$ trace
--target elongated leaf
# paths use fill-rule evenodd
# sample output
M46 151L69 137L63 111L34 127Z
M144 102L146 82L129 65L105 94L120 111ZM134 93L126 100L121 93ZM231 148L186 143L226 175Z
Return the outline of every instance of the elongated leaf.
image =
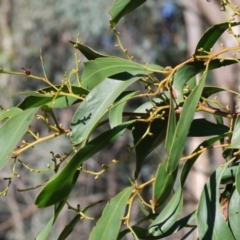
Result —
M150 71L157 72L164 70L164 67L160 66L161 65L151 64L146 64L146 66Z
M220 135L225 133L229 131L229 127L226 126L222 124L216 124L206 120L207 119L194 119L191 125L190 130L188 136L191 137L200 137L207 136Z
M16 115L15 115L2 125L0 129L0 144L1 148L0 155L0 169L4 167L7 162L7 161L11 156L13 150L17 144L21 139L26 132L31 121L37 110L35 107L34 109L32 109L26 110Z
M43 229L38 235L36 238L36 240L45 240L49 234L51 230L54 220L54 217L52 217L47 224Z
M176 119L175 108L173 98L174 97L170 96L170 106L169 117L167 131L165 146L166 151L169 153L170 151L171 146L173 141L174 135L176 128Z
M121 227L122 219L124 215L128 200L133 190L133 187L128 187L117 195L112 199L110 201L105 208L100 219L98 220L97 224L93 229L90 235L89 240L101 240L112 239L116 239L118 235L120 227Z
M109 120L111 128L115 127L116 126L121 124L122 122L122 118L123 110L128 100L129 100L138 92L134 91L128 91L124 92L119 96L114 104L114 105L109 112Z
M51 230L52 226L56 220L60 212L65 204L65 200L62 201L54 206L54 212L53 216L49 221L47 224L43 229L38 235L36 238L36 240L43 240L47 239L47 237L49 234Z
M183 106L179 121L178 121L174 136L174 140L172 144L168 159L167 160L168 164L167 165L167 169L168 173L174 172L176 168L177 168L179 159L181 158L184 147L191 123L193 119L198 102L201 96L202 91L204 86L207 74L207 72L205 72L201 78L200 81L199 85L193 90L185 102Z
M148 128L149 123L141 122L139 122L135 123L132 132L134 140L134 145L139 142L139 144L135 147L136 155L136 165L135 178L137 178L141 169L142 164L147 155L153 150L165 139L167 124L167 120L155 119L151 124L150 129L150 133L152 133L152 135L148 135L143 138L143 136L146 132Z
M43 188L38 195L34 203L40 208L49 206L57 203L64 199L71 191L74 185L79 172L77 169L83 162L96 153L105 147L109 144L115 141L123 132L127 127L129 123L126 123L110 130L105 132L96 138L91 141L84 147L79 150L68 163L64 168L51 178L47 184Z
M180 230L186 226L186 225L191 223L195 218L195 212L193 212L191 213L185 217L175 222L171 228L166 232L163 234L159 236L154 236L149 234L148 229L144 229L137 226L132 226L132 228L135 233L139 239L144 239L148 240L155 239L162 239L167 237ZM130 232L130 230L128 229L126 229L119 233L117 240L119 240L123 238L126 234Z
M202 96L205 98L207 98L212 95L223 91L226 91L226 89L215 86L205 86L203 90Z
M79 102L79 100L74 97L68 96L58 96L54 101L54 96L51 97L47 96L47 97L42 94L44 96L30 96L24 99L18 106L21 109L25 110L30 108L39 107L47 104L53 108L62 108L70 106L75 103ZM83 88L75 86L72 86L72 92L77 95L83 97L87 95L89 91ZM39 90L38 92L41 93L41 92L50 93L51 91L56 92L56 90L51 87L50 87ZM62 89L63 92L68 93L70 93L68 89L65 85ZM55 86L58 88L61 86Z
M78 214L69 222L71 223L67 224L63 230L58 238L58 240L65 240L70 234L73 230L75 226L79 221L80 219L80 215Z
M126 81L122 81L107 79L90 92L88 95L79 107L75 113L71 123L71 131L70 136L71 140L74 144L78 144L85 140L93 130L94 128L104 115L107 111L109 107L122 92L130 85L139 79L137 76L136 78L132 78Z
M136 226L132 226L132 228L139 239L144 239L148 240L157 239L162 239L167 237L180 230L188 224L190 224L195 218L195 212L192 213L179 220L175 222L171 228L163 234L159 236L157 236L149 235L148 230L146 229L141 228L135 225ZM119 240L123 238L126 234L130 232L130 230L128 229L126 229L119 233L117 240Z
M115 1L110 10L109 11L110 14L112 18L110 22L111 26L114 27L115 27L118 22L121 18L135 9L144 3L147 0L115 0Z
M127 60L115 57L111 57L105 58L97 58L96 60L92 61L85 62L85 68L83 72L81 80L82 82L83 87L84 87L90 90L97 86L99 84L105 79L109 77L116 79L123 80L128 79L133 76L136 75L140 76L149 74L153 72L153 70L149 70L147 66L148 65L144 66L134 62ZM128 73L125 77L121 78L117 78L116 74L123 73Z
M108 57L110 56L106 55L100 53L96 51L84 44L80 42L75 42L70 40L69 42L73 44L75 48L76 48L89 60L96 60L94 59L104 57Z
M5 111L0 112L0 121L1 121L6 118L10 118L22 112L22 111L21 109L16 107L13 107Z
M180 214L182 210L183 204L183 200L182 191L181 187L179 187L169 202L158 216L151 224L148 229L149 234L155 236L160 236L165 233L173 226Z
M204 189L202 192L199 203L196 215L197 217L198 228L200 239L206 240L210 239L217 240L233 240L235 239L232 234L227 224L224 219L220 208L219 199L219 186L223 172L225 171L226 167L220 167L212 174L210 178L205 185Z
M157 205L162 205L167 199L171 193L173 189L174 184L176 179L177 173L177 169L172 173L169 174L167 171L167 161L165 161L165 162L159 165L156 175L156 179L154 183L154 190L153 188L154 196L155 200Z
M224 32L228 29L229 29L229 23L227 22L225 23L217 24L207 30L202 37L198 43L195 51L195 55L205 55L209 54L203 51L199 51L199 49L202 49L208 52L210 52L211 49L216 42ZM235 23L231 23L231 27L236 26L240 24L240 22L233 22Z
M228 210L228 218L230 227L235 238L236 239L240 239L240 233L239 229L240 223L240 199L239 192L235 189L231 196L229 205Z
M183 102L184 101L183 94L183 89L185 85L191 78L195 76L199 73L204 71L206 67L203 62L195 61L197 62L190 63L185 65L178 70L174 76L173 85L174 86L172 86L177 98L176 99L177 103ZM227 59L222 62L221 62L217 59L211 61L208 70L210 70L233 64L237 64L235 60L227 60Z
M236 176L236 188L239 195L240 195L240 164L239 164L237 169Z
M225 158L233 154L234 149L239 149L240 147L240 141L239 143L240 139L240 116L236 116L238 117L236 118L234 127L230 146L227 147L223 152L223 157Z
M226 148L230 149L228 148L233 149L239 149L240 147L240 116L238 115L236 120L235 123L234 127L231 141L231 145L228 147Z

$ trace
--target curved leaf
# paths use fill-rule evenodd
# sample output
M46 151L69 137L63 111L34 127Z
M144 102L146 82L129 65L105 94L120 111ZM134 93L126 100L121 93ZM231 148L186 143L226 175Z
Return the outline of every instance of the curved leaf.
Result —
M236 188L239 195L240 195L240 164L239 164L237 169L236 176Z
M188 135L190 137L202 137L207 136L220 135L225 133L229 131L229 127L226 126L222 124L216 124L211 122L207 120L202 118L203 119L194 119L191 125Z
M108 145L116 140L123 132L128 125L128 123L124 124L112 129L105 132L96 138L89 142L74 155L64 168L51 178L47 184L43 188L40 192L36 198L35 203L39 208L50 206L59 202L65 198L71 191L74 185L79 173L77 169L83 162L96 153Z
M36 238L36 240L45 240L49 234L51 230L54 220L54 217L52 217L47 224L38 235Z
M186 83L199 73L204 71L206 67L204 62L202 61L203 62L195 61L197 62L190 63L183 66L175 73L172 87L175 93L177 103L179 103L184 101L183 94L183 89ZM217 59L215 59L211 61L209 65L208 70L210 70L233 64L237 64L235 60L229 60L227 59L223 61L222 62Z
M67 224L59 236L57 240L65 240L73 230L75 226L78 222L80 219L80 215L78 214L69 222L71 223Z
M16 115L15 115L3 124L0 129L0 144L1 148L0 155L0 169L4 167L7 162L8 158L10 158L12 153L12 152L25 133L27 132L28 128L29 125L38 109L37 108L33 108L33 109L26 110Z
M69 42L73 44L75 48L76 48L89 60L96 60L94 59L104 57L108 57L110 56L106 55L100 53L96 51L84 44L80 42L76 42L69 40Z
M145 66L139 64L134 62L116 57L105 57L103 58L97 58L97 59L93 61L89 61L84 63L85 67L82 76L81 80L82 86L90 90L97 86L99 84L108 77L121 80L129 79L130 77L134 77L134 75L140 76L142 73L142 75L146 75L151 73L155 70L150 70L147 65ZM122 73L129 73L125 75L127 76L119 79L116 75Z
M205 71L200 80L199 85L197 85L188 97L183 106L182 111L180 115L179 121L178 121L174 136L170 152L169 151L169 156L167 160L167 169L168 173L174 172L176 168L177 168L180 157L181 158L184 148L188 133L194 116L197 105L201 96L202 92L205 82L207 74Z
M48 105L52 108L62 108L70 106L75 103L80 101L74 97L68 96L58 96L54 101L54 96L50 97L42 94L42 96L28 96L17 106L21 109L25 110L30 108L39 107L44 105ZM83 88L76 86L72 86L72 92L77 95L79 96L83 96L88 95L89 91ZM44 88L38 91L37 93L45 92L46 93L50 93L51 91L56 92L56 90L51 87L47 87L49 88ZM70 93L66 85L62 89L63 92L68 93ZM62 86L57 86L55 87L59 88Z
M226 89L215 86L205 86L203 90L202 97L207 98L212 95L218 93L218 92L227 91Z
M135 179L137 178L141 169L142 165L143 162L147 155L159 145L165 138L167 126L167 120L155 119L151 124L150 128L150 132L153 135L149 135L145 136L142 140L143 135L145 134L148 127L149 123L141 122L136 122L133 127L132 132L132 133L134 140L134 145L139 142L139 144L135 147L136 155L136 162ZM140 142L138 141L141 140Z
M65 204L65 200L62 201L54 206L54 214L52 218L51 218L47 224L43 229L38 235L36 238L36 240L43 240L47 239L47 237L49 234L51 230L52 226L56 220L60 212L64 206Z
M135 9L144 3L147 0L115 0L115 1L112 6L110 10L109 9L109 14L110 14L112 18L110 22L111 26L114 27L115 27L118 22L121 18Z
M133 190L133 187L128 187L121 192L112 199L110 201L105 208L100 219L98 221L96 225L93 229L90 235L89 240L99 240L116 239L118 235L120 227L121 227L122 219L124 215L128 200Z
M88 95L79 107L75 113L71 123L71 130L70 137L73 144L78 144L85 140L93 130L104 115L107 111L109 107L122 92L130 85L140 78L136 77L130 79L126 81L121 81L117 80L107 79L100 84L88 94Z
M240 147L240 115L238 115L235 121L235 123L232 135L231 141L231 145L228 147L226 148L229 149L239 149Z
M16 107L13 107L5 111L1 111L0 114L0 121L1 121L6 118L10 118L22 112L22 111L21 109Z
M114 105L109 112L109 120L111 128L112 128L118 125L122 124L123 110L128 100L129 100L138 92L134 91L127 91L125 92L124 92L117 98L115 103L114 104Z
M195 212L192 212L192 213L179 220L175 222L171 228L163 234L159 236L155 236L149 235L148 230L146 229L141 228L137 226L136 225L132 226L132 228L139 239L144 239L148 240L157 239L162 239L167 237L171 235L180 230L188 224L190 224L195 218ZM119 233L117 240L119 240L123 238L126 234L130 232L130 230L129 229L125 229Z
M182 191L181 187L179 187L169 202L163 209L161 213L158 216L151 224L148 229L149 234L155 236L160 236L165 233L173 226L180 214L182 210L183 204L183 198Z
M211 49L216 42L224 32L228 29L229 29L229 23L227 22L225 23L217 24L207 30L202 37L198 43L195 51L195 55L207 55L207 53L202 51L199 51L199 49L203 49L205 51L210 52ZM231 25L232 27L240 24L240 22L235 22L231 23Z
M234 127L232 135L230 147L229 145L228 147L224 149L223 153L223 157L225 157L225 158L233 154L234 149L239 149L240 147L240 116L238 115L235 121Z
M225 171L226 167L221 167L215 171L205 185L201 195L196 215L197 215L198 231L199 231L200 239L206 240L210 239L217 240L233 240L235 239L232 234L226 222L223 217L220 207L219 200L219 187L223 172Z
M156 179L154 183L154 189L153 189L156 205L162 205L167 199L171 193L173 189L174 184L177 176L177 169L173 172L169 174L167 171L166 166L167 168L167 163L165 160L165 162L159 165L156 175Z
M174 135L176 128L176 115L175 110L174 101L172 96L170 96L170 106L168 122L167 133L166 135L165 148L168 154L170 152L171 146L174 139Z
M235 238L236 239L240 239L240 233L239 229L240 223L240 197L238 192L237 189L235 189L231 196L229 205L228 210L228 219L230 227Z

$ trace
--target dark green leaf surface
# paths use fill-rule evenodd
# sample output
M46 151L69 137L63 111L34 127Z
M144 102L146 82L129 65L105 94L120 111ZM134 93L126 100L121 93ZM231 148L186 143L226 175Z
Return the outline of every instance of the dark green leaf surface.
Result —
M90 90L97 86L99 84L104 80L109 77L116 79L123 80L127 78L134 77L134 75L139 76L143 75L147 75L153 72L153 70L149 70L147 66L148 65L141 65L137 63L127 60L116 57L110 57L104 58L106 57L102 58L97 58L97 59L93 61L89 61L84 63L85 67L82 75L81 82L83 86L84 87ZM119 79L116 74L125 73L129 73L124 77Z
M13 107L5 111L1 111L0 114L0 121L1 121L6 118L10 118L22 112L22 111L21 109L16 107Z
M75 48L76 48L89 60L95 60L96 58L105 57L109 57L109 56L102 54L96 51L84 44L80 42L75 42L70 40L69 42L73 44Z
M30 124L34 116L38 109L35 108L33 109L26 110L16 115L15 115L3 124L0 129L0 144L1 148L0 155L0 169L4 167L7 162L7 161L11 156L12 152L25 133L27 132L29 124Z
M133 190L133 187L128 187L121 192L113 198L110 201L105 208L100 219L98 221L96 225L93 229L90 235L89 240L99 240L116 239L117 237L121 226L128 200Z
M210 51L213 46L224 32L228 29L229 29L229 23L227 22L225 23L217 24L207 30L202 37L198 43L195 51L195 55L207 55L207 53L202 51L199 51L199 49L202 49L208 52L210 52ZM231 23L231 27L236 26L240 24L240 22L233 22L235 23Z
M198 228L200 239L205 240L210 240L208 239L217 240L233 240L235 239L232 234L228 226L223 217L220 206L219 201L219 187L222 175L226 168L227 167L220 167L212 174L210 178L205 185L201 195L196 215L197 217Z
M118 22L121 18L135 9L144 3L147 0L115 0L115 1L112 6L110 10L109 9L109 14L110 14L112 18L110 23L112 27L115 27Z
M134 91L128 91L124 92L119 96L114 104L114 105L109 112L109 120L111 128L112 128L118 125L122 124L123 110L128 100L129 100L138 92Z
M45 207L56 204L67 197L70 193L74 185L79 173L77 169L83 162L96 153L108 145L116 140L123 132L127 128L128 124L122 125L107 131L102 134L88 143L85 147L81 148L73 157L64 168L51 178L47 184L43 188L38 195L34 203L40 208Z
M126 81L123 81L107 79L100 84L88 94L88 95L79 107L75 113L71 123L71 130L70 137L73 144L78 144L85 140L94 129L98 123L107 111L109 107L125 89L133 83L138 80L138 77L132 78Z
M186 83L193 77L197 74L204 71L206 67L204 63L205 62L201 62L197 61L192 63L187 64L182 67L175 73L173 83L173 89L175 92L177 98L176 99L177 103L183 102L184 101L183 94L183 89ZM210 62L208 70L210 70L233 64L237 64L235 60L227 60L227 59L221 62L217 59L215 59Z
M170 151L170 149L173 141L174 135L176 128L176 117L175 110L174 101L172 96L170 96L170 107L168 123L166 138L165 144L165 148L168 154Z
M139 239L144 239L148 240L157 239L162 239L167 237L171 235L180 230L188 224L190 224L195 218L195 212L192 213L179 220L175 222L171 228L163 234L159 236L157 236L149 235L148 230L146 229L141 228L137 226L132 226L132 228L136 234ZM119 240L123 238L126 234L130 232L130 230L128 229L126 229L119 233L117 240Z
M70 234L73 230L75 226L79 221L80 219L80 215L78 214L69 222L71 223L67 224L63 230L58 238L58 240L65 240Z
M207 72L205 72L202 76L200 80L199 85L197 85L188 97L183 106L174 136L174 140L172 144L168 159L167 160L167 172L169 173L173 172L177 168L180 157L181 158L187 137L195 112L198 102L201 96L202 91L204 86L207 74Z
M145 133L148 127L148 123L142 122L136 122L134 125L132 132L134 140L134 146L141 138L141 142L137 145L135 149L136 153L136 165L135 178L137 178L141 169L142 164L147 155L153 150L165 139L167 124L167 120L156 119L151 123L150 132L154 134L152 136L148 135L144 138L142 139L142 138Z
M240 196L240 164L239 164L237 169L236 176L236 187L237 191L239 194Z
M171 193L173 189L174 184L176 179L177 173L177 169L172 173L169 174L166 169L167 165L167 164L166 160L165 162L159 165L156 175L156 179L154 183L154 191L153 189L154 195L155 200L156 198L157 205L162 205L167 199Z
M240 116L238 115L235 121L235 123L232 135L230 147L229 145L228 147L224 149L223 153L223 157L226 158L232 155L235 149L239 149L240 147Z
M222 124L216 124L206 120L206 119L201 118L203 119L194 119L191 125L188 136L191 137L202 137L207 136L220 135L225 133L229 131L229 127L226 126Z
M155 236L160 236L165 233L173 226L180 214L182 210L183 204L183 200L182 191L181 187L179 187L171 199L158 216L151 224L148 229L149 234Z
M229 205L228 210L228 219L230 227L235 238L236 239L240 239L240 233L239 229L240 223L240 197L239 192L235 189L231 196Z
M210 96L219 92L226 91L226 89L214 86L205 86L203 90L202 97L207 98Z
M236 121L235 119L235 123L232 135L231 141L231 145L228 147L226 148L231 149L239 149L240 147L240 115L238 115Z

